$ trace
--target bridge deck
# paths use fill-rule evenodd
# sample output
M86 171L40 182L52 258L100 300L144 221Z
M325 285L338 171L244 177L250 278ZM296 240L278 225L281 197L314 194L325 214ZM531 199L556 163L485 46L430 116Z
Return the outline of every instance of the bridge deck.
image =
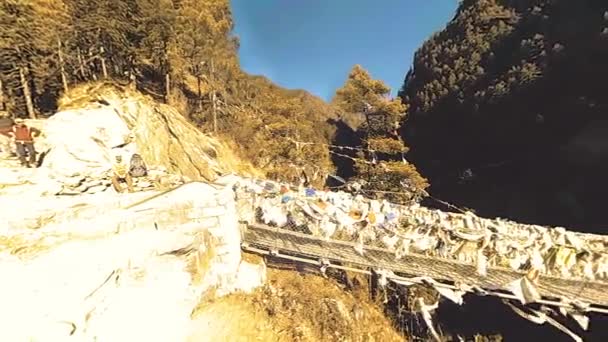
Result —
M427 276L439 281L447 281L472 285L488 290L506 290L507 284L524 276L526 274L505 268L488 268L486 276L482 276L477 273L475 265L462 263L454 260L441 259L412 254L407 255L399 260L395 259L394 253L387 249L374 247L365 247L363 256L354 249L355 243L333 240L328 241L309 235L259 224L250 224L245 234L244 242L254 247L267 250L275 249L281 252L318 259L325 258L333 262L341 262L368 268L384 269L410 276ZM603 306L608 306L608 283L604 282L567 279L556 277L541 275L536 289L544 299L557 299L561 298L576 299L591 304Z

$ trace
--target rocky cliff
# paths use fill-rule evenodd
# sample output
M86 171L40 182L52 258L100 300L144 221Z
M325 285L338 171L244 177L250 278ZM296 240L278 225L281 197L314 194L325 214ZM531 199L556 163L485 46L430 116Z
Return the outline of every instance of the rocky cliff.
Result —
M95 84L78 88L63 98L60 104L60 111L47 121L46 133L54 137L53 146L62 146L63 150L51 151L45 160L45 165L53 165L55 153L67 153L77 160L87 160L86 156L78 157L78 150L90 153L104 149L120 148L139 153L149 165L164 165L169 171L186 177L192 180L203 180L212 181L220 175L232 172L250 173L255 171L250 165L237 157L227 145L204 134L171 106L160 104L134 91L130 91L115 85ZM56 132L66 129L66 121L73 125L69 135ZM96 157L108 161L111 153L98 153ZM75 128L80 127L95 130L95 134ZM83 148L86 143L88 148Z
M608 75L605 61L608 57L608 5L604 0L566 1L467 0L462 2L453 20L419 49L400 95L412 107L403 134L411 147L410 158L430 180L432 193L444 199L477 209L479 213L490 216L504 216L529 222L568 226L599 232L606 223L601 203L608 186L605 175L608 165L605 112L608 108L603 84Z

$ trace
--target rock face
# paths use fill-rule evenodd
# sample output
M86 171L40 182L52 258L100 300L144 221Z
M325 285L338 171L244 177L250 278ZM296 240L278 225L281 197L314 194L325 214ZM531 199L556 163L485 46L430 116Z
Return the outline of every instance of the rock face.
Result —
M190 316L203 294L212 289L218 296L240 290L251 291L265 279L265 268L241 263L240 234L232 189L213 187L195 180L210 180L227 171L242 171L244 164L221 143L196 130L174 109L158 105L136 93L127 93L117 87L78 88L69 94L70 104L64 101L62 110L47 120L25 122L42 130L43 135L36 140L36 149L43 154L42 167L33 169L18 168L16 158L0 159L0 271L3 275L0 316L3 326L0 333L1 341L65 341L186 341L194 328ZM142 156L149 170L147 177L134 178L135 193L115 194L111 189L110 166L115 154L120 153L126 161L136 152Z
M37 150L46 153L42 167L31 169L19 168L16 158L0 159L0 272L3 276L0 297L1 341L193 341L210 340L206 327L192 317L193 309L205 302L202 297L240 292L249 293L253 304L260 292L255 290L266 282L266 265L241 260L241 234L232 186L235 176L223 177L212 185L190 180L213 179L226 171L243 173L244 164L219 142L200 133L172 109L154 104L136 94L125 94L115 88L105 88L70 94L71 105L64 102L61 111L48 120L27 122L42 129L44 135L35 141ZM117 194L110 190L109 165L118 146L127 161L134 152L141 154L149 169L148 176L134 179L135 189L143 192ZM209 329L217 329L222 319L234 321L234 307L229 307L227 317L216 317ZM245 318L254 327L261 321L246 314ZM257 336L258 329L251 329L245 336ZM294 295L294 299L309 304L309 300ZM236 332L224 329L232 339ZM242 293L231 298L242 298Z
M164 195L144 202L137 193L123 197L98 197L88 205L75 205L87 199L75 197L38 215L47 215L45 224L37 230L3 224L4 231L0 236L0 271L3 275L0 318L4 323L0 335L1 341L60 341L64 340L87 341L185 341L193 328L190 316L202 293L212 288L220 295L242 289L248 291L259 285L266 269L240 262L240 233L234 207L234 193L228 188L219 190L202 183L191 183ZM22 221L28 212L19 213L20 204L5 202L0 209L2 218L18 217ZM32 199L31 206L37 209L44 198ZM125 210L121 208L136 202L142 202Z
M98 85L94 87L82 87L69 94L69 99L62 102L61 110L46 121L43 129L49 150L44 160L43 166L62 176L74 176L98 174L108 170L114 153L122 153L128 162L132 153L139 153L148 166L164 166L169 173L185 176L192 180L212 180L229 170L244 170L247 166L224 145L214 138L208 137L188 122L181 114L171 107L157 104L138 93L106 85Z
M111 148L124 144L130 132L124 121L110 108L93 108L85 110L72 110L60 112L48 119L44 126L44 132L48 144L52 146L44 160L43 166L63 175L69 176L103 172L112 162Z
M93 194L112 189L111 182L112 177L111 172L107 171L94 175L83 176L79 174L71 177L67 177L56 179L56 183L63 186L57 187L51 187L46 191L46 195L75 195L83 193ZM140 177L133 177L133 188L134 192L165 189L184 184L187 178L181 176L169 174L162 168L148 169L148 175ZM121 184L121 186L126 192L126 184Z
M608 186L605 175L608 165L607 139L605 83L608 73L605 61L608 57L608 20L605 15L608 5L605 1L586 2L562 0L515 1L473 0L461 2L455 17L444 30L436 34L419 49L400 95L410 106L409 117L404 128L404 138L412 149L408 157L430 181L432 194L442 199L475 209L484 216L505 216L518 221L551 225L565 225L588 231L603 232L606 224L602 199Z
M122 103L121 117L131 128L135 136L135 142L138 147L138 151L146 161L158 165L166 165L170 172L180 174L196 180L204 179L212 181L219 175L227 171L226 166L218 162L218 157L234 158L231 153L216 141L202 134L197 128L192 125L172 107L160 105L148 106L141 103ZM109 98L108 102L120 104L120 100ZM154 145L163 146L160 150ZM151 140L155 144L150 144Z

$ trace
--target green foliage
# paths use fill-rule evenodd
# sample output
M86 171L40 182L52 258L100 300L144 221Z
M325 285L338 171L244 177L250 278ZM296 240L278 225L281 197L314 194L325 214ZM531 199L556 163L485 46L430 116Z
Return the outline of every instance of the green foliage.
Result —
M488 104L492 105L542 79L548 72L550 67L582 45L580 38L588 39L595 49L602 50L601 32L608 24L601 16L608 6L598 3L589 6L581 2L538 0L523 2L515 0L502 1L494 0L463 1L456 16L444 30L434 35L415 54L414 67L408 74L399 95L412 106L412 113L431 112L443 104L447 105L473 103L473 109Z
M322 145L296 146L290 139L328 144L333 132L325 120L333 115L333 109L321 100L305 92L285 90L260 77L249 76L240 70L237 56L238 40L231 35L234 25L228 0L7 0L0 2L0 75L13 109L19 116L25 113L24 99L19 72L21 68L32 91L36 110L50 113L63 90L62 65L69 88L81 83L99 80L103 77L103 64L110 80L122 83L131 81L131 74L136 76L139 89L178 108L205 131L211 131L216 117L220 134L234 141L241 153L274 178L293 179L304 169L310 176L317 175L318 183L332 168L327 148Z
M141 15L138 28L139 33L142 37L138 51L138 57L141 63L146 63L151 65L162 74L169 72L170 62L169 55L170 47L173 37L173 28L176 21L177 14L172 0L138 0L137 2Z
M233 25L228 1L220 0L199 1L195 0L182 0L176 15L174 31L175 52L171 58L176 62L182 62L189 73L198 78L202 77L205 69L213 58L219 60L220 57L226 57L226 49L230 55L235 52L230 46L229 38Z
M408 150L398 134L399 123L403 121L407 107L398 99L389 99L390 88L381 81L372 79L369 73L357 64L350 73L344 86L337 90L333 103L348 117L364 112L365 120L357 129L364 135L362 147L367 152L360 152L358 156L359 160L355 162L356 177L365 181L364 189L375 191L371 193L400 202L406 202L418 199L425 194L424 190L429 186L426 180L421 176L413 165L401 160ZM376 164L369 164L369 160L375 160Z
M417 51L413 66L399 95L410 107L405 136L412 149L411 159L430 177L436 195L447 201L475 208L484 216L502 216L548 225L569 225L601 230L606 224L602 209L591 206L597 195L583 191L578 179L584 179L595 188L607 186L603 174L607 164L580 152L591 151L592 147L574 150L572 138L590 135L584 127L592 127L599 132L603 130L598 124L608 108L605 81L608 76L608 20L604 15L608 9L608 2L599 0L585 1L555 0L463 0L454 18L443 30L432 37ZM567 192L576 197L578 203L585 203L585 216L576 210L566 210L555 202L554 192ZM469 168L474 176L465 180L460 175ZM530 203L539 203L530 211Z
M383 102L383 96L390 92L390 88L381 81L372 79L369 73L361 65L355 65L348 76L348 80L342 88L338 89L334 98L334 102L343 112L350 113L364 112L366 108L366 103L374 107L379 106Z
M462 4L455 18L444 31L435 35L416 52L413 71L409 74L400 95L410 103L414 111L426 111L432 108L446 98L452 98L461 101L469 96L473 95L470 88L486 78L490 66L479 63L484 59L488 58L492 59L493 50L496 44L510 35L518 21L519 17L514 10L503 6L501 1L491 0L480 0L476 1L467 1ZM488 92L489 96L503 97L506 85L498 85ZM415 93L406 92L406 88L417 89Z
M289 91L276 86L265 78L242 75L240 80L230 92L236 94L228 99L229 104L246 103L245 105L222 118L223 126L222 131L229 135L237 142L243 156L265 171L268 177L296 182L302 171L307 173L317 187L322 185L326 174L333 171L328 148L319 144L305 145L294 142L304 142L329 143L334 131L326 121L328 117L332 115L333 109L321 100L303 91Z
M425 191L429 184L425 178L421 176L414 165L397 161L379 161L377 165L372 165L360 162L354 162L359 175L366 183L363 190L371 190L367 195L373 198L383 198L395 203L410 203L413 201L418 201L427 195Z
M382 153L389 154L393 155L402 153L406 153L409 149L405 146L401 140L392 138L381 137L379 138L369 138L366 140L367 148Z
M12 110L24 111L24 102L14 100L18 96L22 96L22 89L19 73L20 68L27 78L34 94L40 96L46 93L57 93L60 86L59 75L56 71L58 63L56 57L58 46L58 42L66 36L69 26L66 22L65 7L61 1L45 0L28 1L24 0L7 0L0 3L0 75L10 93L14 94L10 97Z
M130 71L135 65L135 55L140 40L137 23L140 14L136 0L101 0L97 1L77 0L65 0L68 5L73 31L72 49L80 48L88 57L98 55L108 59L110 68L109 72L116 77L122 77L126 71Z

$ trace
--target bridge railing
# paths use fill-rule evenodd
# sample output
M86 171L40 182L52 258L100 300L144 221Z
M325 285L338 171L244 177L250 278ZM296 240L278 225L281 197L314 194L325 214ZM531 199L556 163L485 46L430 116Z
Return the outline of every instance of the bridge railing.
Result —
M359 251L367 247L382 247L394 252L395 261L408 254L413 254L457 261L474 265L480 275L486 274L489 267L503 267L519 272L547 275L570 279L608 282L608 240L606 236L576 233L564 229L520 224L500 219L483 219L471 213L460 214L428 209L415 204L410 206L398 205L384 201L372 200L342 192L329 192L310 189L291 190L269 182L253 182L239 185L236 197L251 203L248 222L273 226L322 238L352 242Z
M593 303L594 307L586 310L608 313L608 283L606 237L538 226L519 224L500 219L483 219L470 213L458 214L432 210L416 205L404 206L339 192L321 192L311 189L297 189L266 181L244 180L234 186L241 219L250 225L245 240L247 247L288 258L299 258L323 267L350 267L366 273L372 270L387 272L390 279L412 283L412 277L427 283L431 280L453 289L483 292L505 298L518 298L521 302L551 303L555 306L570 306L574 303Z
M362 255L355 250L356 243L333 240L327 240L306 234L260 224L249 224L244 238L243 249L247 251L314 265L322 272L329 268L333 268L370 275L374 273L386 281L391 281L403 285L421 284L431 286L438 290L452 290L451 300L466 293L495 296L506 299L522 301L522 296L525 304L532 302L552 306L570 308L581 304L588 311L608 313L608 287L606 283L571 280L548 276L541 276L534 289L539 295L534 298L517 293L517 286L529 291L529 285L520 286L526 274L505 268L491 268L485 276L478 275L474 266L463 262L441 259L413 254L406 255L399 260L395 260L392 252L384 248L374 247L367 247ZM582 303L593 303L589 307Z

